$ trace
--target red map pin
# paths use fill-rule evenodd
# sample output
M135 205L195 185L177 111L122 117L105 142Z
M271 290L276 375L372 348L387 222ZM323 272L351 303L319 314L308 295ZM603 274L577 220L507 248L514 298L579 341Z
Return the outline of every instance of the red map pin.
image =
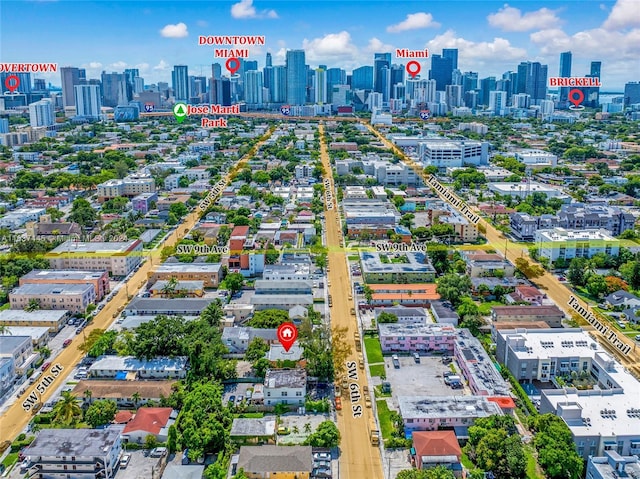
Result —
M229 58L225 63L225 65L227 69L231 74L231 75L235 75L238 70L239 70L241 65L239 59L235 58Z
M20 85L20 78L16 75L8 75L5 80L5 84L6 88L11 92L9 93L14 93Z
M407 72L411 77L412 79L421 72L421 67L420 63L414 60L407 63L406 67L405 67Z
M291 322L287 322L280 325L277 330L277 338L287 353L288 352L296 340L298 335L297 327Z

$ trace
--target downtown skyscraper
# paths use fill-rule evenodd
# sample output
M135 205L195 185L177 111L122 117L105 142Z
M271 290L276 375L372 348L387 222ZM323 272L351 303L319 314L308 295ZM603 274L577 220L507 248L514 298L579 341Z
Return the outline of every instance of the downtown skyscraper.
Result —
M391 53L375 53L374 56L373 79L373 91L384 94L386 88L390 85ZM387 94L388 96L388 89Z
M189 98L189 83L188 66L184 65L175 65L172 74L172 85L174 96L176 102L188 102Z
M60 69L61 73L62 97L64 107L75 106L75 96L74 87L86 79L86 73L84 69L79 69L75 67L63 67Z
M307 75L305 61L305 50L288 50L286 53L286 89L287 93L286 98L287 103L294 105L304 105L306 98Z
M572 61L572 53L569 51L560 54L559 77L564 77L566 78L571 77ZM561 87L560 90L559 100L562 107L566 106L568 101L569 87Z

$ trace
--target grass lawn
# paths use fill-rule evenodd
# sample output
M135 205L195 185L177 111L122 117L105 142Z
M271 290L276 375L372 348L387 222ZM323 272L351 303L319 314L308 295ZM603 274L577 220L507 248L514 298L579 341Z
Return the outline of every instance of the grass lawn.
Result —
M535 458L533 454L533 450L532 446L528 445L524 445L524 450L527 460L526 475L527 479L544 479L545 476L537 472L537 464Z
M384 364L377 364L373 365L369 366L371 376L382 377L385 373L385 368Z
M382 437L384 441L388 440L392 437L393 429L393 425L390 418L390 411L387 404L386 400L376 400L378 416Z
M18 461L19 453L15 452L17 453L9 453L2 462L2 466L3 464L7 470L9 468L12 466Z
M0 306L0 311L2 310L6 310L10 309L10 303L8 302L4 304L5 305Z
M464 467L469 470L473 470L477 468L475 466L472 462L467 455L463 451L461 458L461 462Z
M367 361L371 364L380 363L384 362L383 354L382 353L379 339L375 337L365 336L364 339L365 348L367 356Z
M265 413L261 412L247 412L245 413L234 414L234 417L239 418L263 418Z
M489 302L481 303L479 306L479 311L481 315L485 316L491 314L491 308L494 306L504 306L504 303L502 303L495 301L491 301Z
M359 261L359 259L360 259L358 255L349 255L348 258L349 261Z

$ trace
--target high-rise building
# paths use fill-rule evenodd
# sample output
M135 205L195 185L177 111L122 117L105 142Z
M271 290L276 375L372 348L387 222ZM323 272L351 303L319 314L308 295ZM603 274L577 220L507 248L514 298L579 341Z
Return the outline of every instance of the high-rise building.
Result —
M134 91L136 93L135 86L135 78L140 76L139 69L136 68L126 69L125 68L124 73L127 85L127 98L132 99Z
M45 127L54 125L55 121L53 105L51 99L43 99L29 105L30 125L32 127Z
M102 105L100 93L100 87L97 85L76 85L74 88L75 94L76 116L84 118L96 120L100 119Z
M560 54L559 77L564 77L566 78L571 77L572 61L572 53L569 51ZM559 98L560 106L565 107L568 103L568 96L570 88L568 87L560 87Z
M36 91L43 91L47 90L46 81L43 79L34 79L34 86L33 90Z
M9 120L6 118L0 118L0 134L3 133L9 133Z
M362 66L357 68L352 71L351 82L351 86L353 90L373 90L373 78L374 78L372 66Z
M270 88L271 94L271 101L274 103L283 103L287 102L287 98L288 88L287 89L288 74L286 66L281 65L277 65L273 67L273 86L274 87Z
M133 93L136 94L142 93L144 90L144 79L139 76L134 78L133 89Z
M104 106L113 107L120 105L127 105L131 98L130 92L125 74L119 73L107 73L103 71L101 75L102 87L102 93L103 97L102 102Z
M287 103L294 105L305 105L307 78L305 60L305 50L288 50L286 53L286 89L287 93L286 98Z
M546 98L547 82L547 65L542 65L538 62L521 62L518 67L517 88L517 93L525 93L530 95L531 99L534 104L539 104L539 101Z
M17 87L13 92L25 94L30 94L32 90L31 79L31 73L17 72L4 72L0 74L0 91L4 91L6 88L6 79L10 76L15 76L19 78L19 83Z
M429 79L433 79L436 80L436 91L445 91L446 85L452 84L453 60L452 56L446 57L436 54L431 57L431 68L429 72Z
M217 63L214 63L210 66L212 66L212 77L215 79L220 79L222 76L222 69L221 64Z
M333 87L336 85L342 85L346 84L346 74L345 70L338 68L330 68L326 70L327 86L327 103L333 103L332 97Z
M379 87L381 87L382 91L383 102L388 102L391 96L391 68L385 67L381 70L380 81Z
M624 93L624 103L625 107L636 104L640 104L640 82L630 82L625 84Z
M373 88L375 92L383 93L383 91L388 81L385 76L383 79L383 69L385 68L389 69L391 66L391 53L374 53L374 69L373 84Z
M328 89L327 80L327 71L322 68L318 68L315 70L314 83L314 87L315 99L314 103L319 104L323 104L327 103L327 87Z
M479 100L481 104L485 106L485 107L489 105L490 99L490 92L495 91L496 89L496 78L492 76L480 80L480 96Z
M506 92L502 91L490 91L489 94L489 110L496 115L502 115L506 107L506 100L507 96Z
M263 98L264 103L269 103L273 101L272 98L273 98L272 91L274 83L274 70L273 66L266 66L263 70L263 87L269 91L268 96Z
M266 67L270 67L273 66L272 63L272 57L271 53L267 52L266 55L265 61L265 65Z
M258 70L258 62L254 60L252 61L247 60L245 61L244 62L244 70L245 72L250 71L254 71Z
M452 70L458 69L458 49L443 49L442 52L442 57L445 58L450 59L451 61L452 66Z
M446 85L446 102L449 109L455 108L459 107L464 106L463 100L462 89L462 85Z
M188 66L184 65L175 65L172 74L172 85L174 98L176 102L188 102L190 97L189 92L189 83Z
M478 88L478 72L465 72L462 77L462 81L463 93L474 90Z
M586 87L582 88L584 95L585 99L583 103L586 107L587 106L595 108L599 106L599 87ZM590 74L585 76L595 78L600 78L602 62L598 61L592 61L590 67Z
M263 74L261 71L253 70L245 71L244 90L245 100L247 104L257 107L263 105Z

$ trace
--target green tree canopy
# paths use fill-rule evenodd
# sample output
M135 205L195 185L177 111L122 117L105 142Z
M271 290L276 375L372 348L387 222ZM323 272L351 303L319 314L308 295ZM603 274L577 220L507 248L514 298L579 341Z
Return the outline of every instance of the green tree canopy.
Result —
M95 400L89 407L85 413L85 420L91 427L95 428L99 426L111 423L113 420L117 411L117 405L115 401L111 400Z

